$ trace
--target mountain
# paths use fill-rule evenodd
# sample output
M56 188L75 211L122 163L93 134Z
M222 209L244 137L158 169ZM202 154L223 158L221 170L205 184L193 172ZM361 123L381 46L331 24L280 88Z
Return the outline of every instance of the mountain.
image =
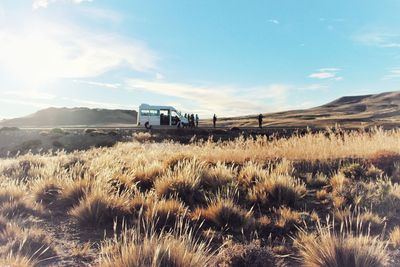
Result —
M119 110L97 109L82 108L49 108L41 110L33 114L24 117L0 121L0 126L32 127L50 127L73 126L79 127L80 126L97 126L95 127L120 125L133 126L136 124L137 116L137 112L133 110Z
M400 91L395 92L389 92L377 94L354 96L345 96L324 105L318 107L307 109L264 114L264 125L269 126L283 127L287 126L294 127L320 127L333 126L337 124L347 127L358 127L378 125L391 126L400 126ZM227 118L220 118L217 124L228 127L239 126L237 127L258 126L257 115L248 116Z
M324 105L318 107L307 109L264 114L264 125L272 127L319 127L334 126L338 124L344 127L363 127L377 125L381 125L391 127L396 127L400 126L400 91L377 94L354 96L345 96ZM80 108L48 108L25 117L0 121L0 127L5 126L28 127L56 127L68 126L83 127L92 126L96 127L113 126L136 126L137 112L133 110L115 110ZM234 127L252 127L258 125L257 118L258 114L247 116L218 118L217 126ZM211 126L211 120L201 120L201 126Z

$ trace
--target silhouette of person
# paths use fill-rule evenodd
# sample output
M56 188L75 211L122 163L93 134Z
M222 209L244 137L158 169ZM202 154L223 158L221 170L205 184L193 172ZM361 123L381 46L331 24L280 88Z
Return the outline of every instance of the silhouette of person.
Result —
M190 115L191 127L194 128L195 124L194 114L192 114Z
M198 114L196 114L195 117L196 124L196 128L198 128L199 118Z
M216 128L216 123L217 119L216 114L214 114L213 119L213 128Z
M259 128L262 128L263 119L263 115L261 114L259 114L258 118Z

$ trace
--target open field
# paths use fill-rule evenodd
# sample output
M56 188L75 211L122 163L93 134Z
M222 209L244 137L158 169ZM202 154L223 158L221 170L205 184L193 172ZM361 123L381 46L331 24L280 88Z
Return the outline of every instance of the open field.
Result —
M305 133L286 137L257 136L239 137L232 141L203 141L180 143L171 141L155 142L150 133L135 133L132 139L112 146L68 153L62 152L40 155L29 154L0 160L0 265L23 266L90 266L328 266L397 266L400 262L400 184L400 131L375 129L371 131Z

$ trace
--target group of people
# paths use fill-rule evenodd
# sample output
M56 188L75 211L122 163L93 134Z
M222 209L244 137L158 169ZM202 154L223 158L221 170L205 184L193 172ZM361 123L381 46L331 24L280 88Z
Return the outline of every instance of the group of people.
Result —
M259 128L262 128L263 120L263 115L261 114L259 114L258 117ZM213 116L213 128L216 128L217 117L215 113Z
M190 129L191 128L197 128L199 123L199 118L198 114L189 114L185 113L184 116L187 120L188 119ZM261 114L259 114L258 117L259 128L262 128L263 121L263 117L265 117ZM217 117L215 113L213 116L213 128L216 128Z
M197 129L199 122L199 118L198 114L189 114L185 113L184 116L188 121L189 125L187 125L191 128L195 128L196 127Z

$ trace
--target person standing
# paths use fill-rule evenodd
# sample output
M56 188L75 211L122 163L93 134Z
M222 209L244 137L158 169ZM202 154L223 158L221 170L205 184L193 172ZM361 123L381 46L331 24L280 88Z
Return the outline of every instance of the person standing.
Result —
M259 128L262 128L263 119L263 115L261 114L259 114L258 118Z
M198 114L196 114L195 117L196 124L196 128L198 128L199 118Z
M190 116L191 128L194 128L195 126L195 121L194 114L191 114Z
M216 114L214 114L213 119L213 128L216 128L216 124L217 120Z

